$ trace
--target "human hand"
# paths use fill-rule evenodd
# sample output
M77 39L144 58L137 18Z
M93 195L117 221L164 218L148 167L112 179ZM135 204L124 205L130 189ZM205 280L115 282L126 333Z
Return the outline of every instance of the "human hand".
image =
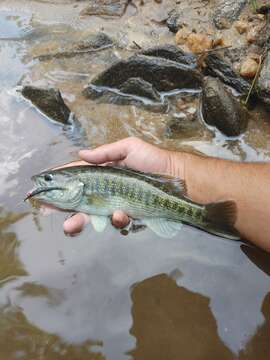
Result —
M113 143L104 145L92 150L83 150L79 152L79 155L82 160L92 164L101 164L112 163L113 165L124 166L137 170L147 172L166 174L179 177L184 178L184 162L182 163L176 160L177 153L162 149L153 145L149 144L138 138L131 137ZM89 216L82 213L78 213L64 221L64 231L66 234L73 235L81 232L83 228L89 221ZM125 226L129 223L129 219L127 215L121 211L116 211L112 217L112 222L114 226L121 228Z

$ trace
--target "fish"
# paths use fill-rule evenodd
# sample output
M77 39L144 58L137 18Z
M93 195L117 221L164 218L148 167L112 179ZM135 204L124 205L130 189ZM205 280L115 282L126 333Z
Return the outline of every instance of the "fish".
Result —
M238 240L240 236L234 225L237 217L237 210L236 203L231 200L214 203L200 204L193 201L187 196L187 188L185 182L181 179L169 176L152 173L147 173L123 167L92 165L77 165L47 170L33 176L34 189L29 192L25 200L33 198L44 204L50 205L62 210L77 212L82 212L89 215L93 226L98 233L104 231L114 211L122 210L132 219L139 219L156 234L162 237L173 237L182 229L183 223L224 238Z

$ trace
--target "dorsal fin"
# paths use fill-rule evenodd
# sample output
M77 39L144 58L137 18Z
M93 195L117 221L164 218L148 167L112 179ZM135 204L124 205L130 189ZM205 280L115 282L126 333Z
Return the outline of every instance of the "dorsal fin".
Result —
M147 182L160 189L168 194L173 195L179 197L183 197L187 196L187 190L185 181L181 179L167 175L163 175L154 173L147 173L128 168L129 167L114 167L112 168L118 169L126 173L136 177L144 179Z

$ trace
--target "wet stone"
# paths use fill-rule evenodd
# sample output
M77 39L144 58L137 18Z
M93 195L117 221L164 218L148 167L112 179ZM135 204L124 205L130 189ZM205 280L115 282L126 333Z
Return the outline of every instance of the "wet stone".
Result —
M119 87L119 90L124 93L128 94L142 97L147 98L153 101L160 102L162 101L160 95L157 90L153 87L154 86L146 81L145 81L140 78L130 78Z
M239 16L242 10L246 4L248 0L221 0L217 6L217 7L214 12L213 16L213 20L215 25L218 29L223 29L230 28L233 22L238 19Z
M202 115L205 122L209 125L216 127L220 131L227 136L238 136L246 129L248 120L248 114L246 110L234 96L228 91L220 80L212 77L205 77L202 96Z
M202 82L202 77L199 72L186 66L170 60L142 55L137 55L125 60L121 60L115 63L109 68L96 77L92 82L93 85L110 87L114 88L118 88L130 78L141 78L154 86L156 90L165 92L177 89L200 89Z
M108 16L122 16L124 13L129 2L129 0L92 0L88 6L84 9L83 10L81 14L84 15L89 15Z
M258 95L260 99L267 107L270 111L270 51L269 51L263 63L259 78L257 83Z
M62 124L68 124L69 122L71 112L65 103L59 90L53 88L45 89L47 88L42 88L31 86L24 86L22 90L22 95L27 99L31 101L33 105L37 107L40 111L51 119Z
M177 47L173 45L165 45L161 46L158 46L151 48L145 50L140 53L143 55L158 57L177 62L181 64L187 65L194 68L197 66L197 60L195 56L193 54L184 52L184 51Z
M174 9L168 14L168 17L166 21L166 24L169 30L173 33L177 33L177 32L180 28L182 26L180 14Z
M90 84L83 92L84 96L92 100L94 100L100 103L108 103L120 105L132 105L140 107L153 112L160 112L162 113L167 111L168 105L167 101L162 99L158 92L157 93L155 89L151 94L151 87L152 85L148 83L141 79L136 79L132 78L128 80L118 89L97 86ZM134 94L135 93L145 94L143 96L139 96ZM133 92L133 94L127 93L121 91L126 91ZM158 94L155 99L154 100L155 94ZM144 97L147 95L149 97ZM151 98L150 100L149 95Z
M205 70L205 74L213 76L219 78L223 82L238 91L239 93L244 94L248 93L250 87L250 83L241 77L232 69L231 65L224 61L222 58L215 54L210 54L206 57L205 62L206 67Z
M106 34L102 32L96 34L95 35L89 36L89 38L82 41L78 43L76 47L78 50L91 49L98 49L104 47L113 45L113 40Z
M102 32L90 35L86 38L75 44L71 44L60 51L56 52L39 55L36 57L41 61L46 61L55 58L69 58L86 53L90 53L98 51L105 49L111 48L114 44L113 40L106 34Z

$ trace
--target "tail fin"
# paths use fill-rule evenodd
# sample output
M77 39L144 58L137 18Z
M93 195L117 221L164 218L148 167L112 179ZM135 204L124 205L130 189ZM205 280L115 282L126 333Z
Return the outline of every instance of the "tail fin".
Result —
M224 201L226 202L210 203L205 205L207 225L205 230L213 234L221 236L227 238L236 240L240 240L240 235L234 226L236 221L237 215L237 209L235 201Z

